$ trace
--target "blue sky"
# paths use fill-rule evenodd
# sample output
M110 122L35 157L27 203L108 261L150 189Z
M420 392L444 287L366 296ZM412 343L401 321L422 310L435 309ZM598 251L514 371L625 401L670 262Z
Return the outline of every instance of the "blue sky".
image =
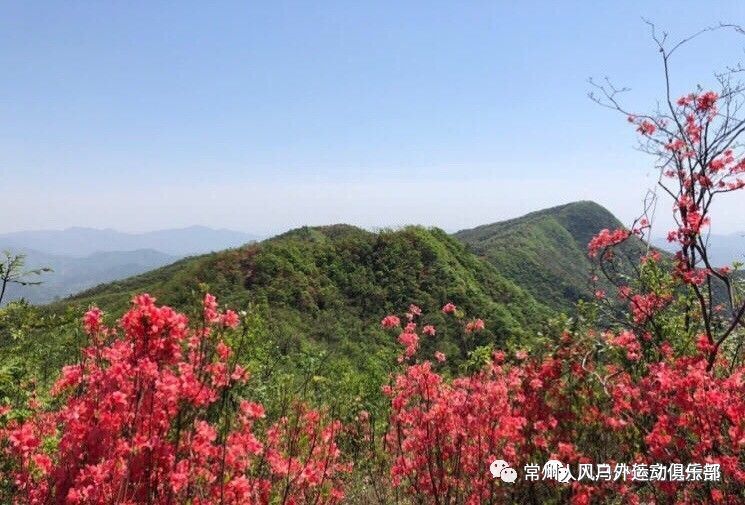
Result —
M313 2L2 2L0 21L0 170L5 190L0 203L0 231L80 225L136 231L199 224L270 234L303 224L346 222L371 227L419 223L453 230L499 220L550 205L581 199L594 199L625 219L632 219L653 176L650 160L634 150L635 136L623 119L587 100L587 77L607 75L634 90L627 97L633 109L652 107L661 91L659 60L641 16L652 19L676 38L718 21L745 23L743 2ZM692 44L672 68L679 93L710 80L712 72L743 56L744 40L722 33ZM741 230L742 201L723 201L717 232Z

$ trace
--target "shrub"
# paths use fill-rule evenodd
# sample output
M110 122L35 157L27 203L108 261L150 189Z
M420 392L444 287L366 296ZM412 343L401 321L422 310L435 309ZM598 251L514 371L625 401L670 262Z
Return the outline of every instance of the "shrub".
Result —
M28 419L10 421L2 433L4 450L12 465L12 503L120 504L147 503L337 503L344 497L338 485L338 475L349 467L341 462L336 439L342 427L325 413L296 404L291 411L262 432L259 425L264 417L263 406L235 396L236 388L249 378L222 337L225 331L240 324L240 317L231 310L220 312L213 296L205 295L201 322L191 326L185 316L170 308L156 305L152 296L136 296L131 309L119 320L119 329L103 325L101 311L94 308L86 313L83 324L91 340L79 363L64 368L52 391L60 406L46 411L34 405L35 411Z

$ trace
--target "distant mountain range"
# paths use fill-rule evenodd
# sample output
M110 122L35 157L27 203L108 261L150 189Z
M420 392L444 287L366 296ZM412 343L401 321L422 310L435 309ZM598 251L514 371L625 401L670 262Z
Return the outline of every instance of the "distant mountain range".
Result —
M0 249L25 254L27 269L47 267L53 270L30 280L41 280L41 285L24 286L10 285L3 302L21 298L36 304L48 303L103 283L133 276L171 263L186 256L236 247L255 240L255 236L240 232L194 226L186 228L163 230L136 234L86 228L71 228L64 230L25 231L0 234Z
M150 249L170 255L181 257L191 255L223 250L257 240L256 236L246 233L222 229L214 229L202 226L193 226L185 228L169 229L140 233L127 233L109 229L98 229L74 227L63 230L51 230L23 231L0 234L0 248L21 249L30 249L48 254L78 257L84 257L98 252L131 251Z
M149 249L130 251L99 252L82 258L69 256L53 255L29 249L14 249L13 252L25 254L27 269L46 267L51 268L51 272L29 277L28 281L40 281L42 284L25 286L11 284L8 288L4 302L24 298L31 303L38 304L48 303L100 284L132 276L172 263L180 258Z

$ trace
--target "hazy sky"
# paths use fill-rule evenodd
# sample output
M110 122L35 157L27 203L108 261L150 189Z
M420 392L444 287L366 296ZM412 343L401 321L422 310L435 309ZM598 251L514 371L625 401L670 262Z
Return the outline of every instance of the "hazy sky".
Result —
M641 17L651 18L677 38L718 21L745 23L745 2L433 2L299 2L35 1L0 2L0 175L2 182L0 231L77 226L111 227L131 232L197 224L268 234L303 224L343 222L372 227L419 223L453 230L512 217L541 207L581 199L594 199L625 219L632 219L654 177L650 159L634 150L636 136L623 118L593 104L586 96L588 76L608 76L634 90L627 96L632 108L647 110L662 92L659 59ZM745 38L722 33L692 44L672 66L678 94L710 81L712 72L744 56ZM723 203L713 231L743 230L744 196Z

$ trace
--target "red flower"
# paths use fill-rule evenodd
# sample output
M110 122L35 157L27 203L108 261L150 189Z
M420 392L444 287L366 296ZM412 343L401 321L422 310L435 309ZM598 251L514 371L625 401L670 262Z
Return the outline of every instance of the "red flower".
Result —
M465 329L466 332L469 333L483 330L485 326L484 321L480 319L475 319L475 320L468 322Z
M102 312L98 307L93 307L85 313L83 319L83 323L85 331L88 335L93 335L99 332L101 328L102 324Z
M596 257L599 251L619 244L624 241L630 236L630 231L623 229L619 229L611 231L608 229L604 229L592 238L588 245L589 257Z
M711 112L715 105L718 98L718 94L712 91L708 91L698 97L696 101L696 107L698 111L707 112Z
M221 320L222 325L227 328L236 328L240 321L238 314L231 310L226 310L224 314L222 315Z
M656 130L656 126L651 121L643 120L638 124L637 131L643 135L647 136L651 136Z
M52 390L58 410L41 410L30 401L31 414L26 422L14 421L0 431L0 442L14 487L14 503L145 503L270 503L272 495L283 496L287 503L300 502L307 496L315 496L324 504L339 503L342 497L338 475L349 467L341 463L336 438L341 426L323 413L297 405L288 412L295 419L290 423L287 418L269 426L265 442L260 441L253 427L254 421L265 416L262 405L244 400L231 424L215 417L222 409L211 408L237 382L245 381L248 374L239 366L227 362L233 351L210 330L232 326L235 316L229 311L221 313L213 296L205 295L203 306L205 327L190 328L185 316L168 307L156 306L152 297L140 294L119 321L120 331L102 326L100 310L92 309L84 318L84 327L92 334L91 346L83 350L81 363L66 367ZM270 463L269 471L257 471L265 459ZM290 484L274 484L287 476ZM94 338L100 332L112 339Z
M397 316L393 315L389 315L382 319L381 324L382 328L389 329L401 326L400 320Z
M455 313L457 309L455 305L451 303L446 303L441 309L443 313L448 314L453 314Z

